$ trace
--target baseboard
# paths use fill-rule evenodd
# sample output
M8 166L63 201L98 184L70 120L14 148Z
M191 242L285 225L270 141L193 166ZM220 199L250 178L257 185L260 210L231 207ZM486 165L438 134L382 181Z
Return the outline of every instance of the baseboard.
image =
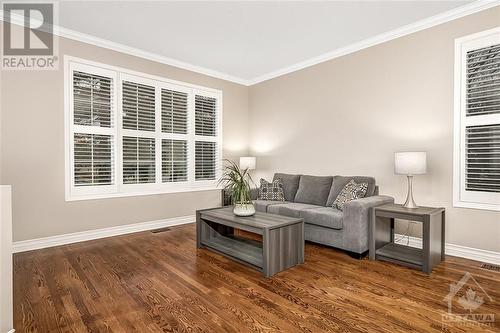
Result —
M13 242L13 252L16 253L63 245L85 241L115 236L144 231L173 226L186 224L195 222L195 215L131 224L73 233L29 240ZM500 264L500 253L496 252L473 248L447 243L445 247L445 254L494 264ZM422 248L422 242L421 238L396 234L395 237L397 243L419 248Z
M13 252L16 253L63 245L85 241L103 238L121 235L149 230L191 223L195 223L195 215L167 219L131 224L100 229L91 230L42 238L13 242Z
M446 243L445 247L445 251L446 255L447 255L465 258L482 262L485 262L500 265L500 253L498 252L490 251L462 246L448 243ZM406 245L413 247L422 248L422 239L417 237L407 236L400 234L395 234L396 243Z

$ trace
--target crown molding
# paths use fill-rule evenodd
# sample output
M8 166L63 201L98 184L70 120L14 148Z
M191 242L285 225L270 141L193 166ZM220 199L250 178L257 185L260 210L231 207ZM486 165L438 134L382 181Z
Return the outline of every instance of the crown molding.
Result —
M410 24L384 33L338 49L329 52L272 72L263 75L254 79L250 80L249 85L253 85L297 71L324 62L346 55L395 39L423 30L472 14L500 5L500 0L479 0L457 8Z
M54 25L54 34L66 38L149 60L223 80L246 86L251 86L266 81L349 54L423 30L500 5L500 0L478 0L468 4L454 9L413 23L355 43L342 48L336 49L322 55L311 58L252 79L245 79L237 77L211 69L195 65L129 46L75 31L73 30ZM14 17L11 23L22 25L24 21L24 17ZM3 20L3 10L0 10L0 20Z
M132 47L126 45L90 35L62 27L58 25L53 25L53 34L58 36L85 43L122 53L138 57L171 66L190 71L209 76L215 78L247 86L249 85L249 80L244 79L204 67L195 65L147 51ZM24 25L24 16L17 15L13 14L10 21L13 24ZM4 21L3 10L0 9L0 21ZM40 23L37 19L33 21Z

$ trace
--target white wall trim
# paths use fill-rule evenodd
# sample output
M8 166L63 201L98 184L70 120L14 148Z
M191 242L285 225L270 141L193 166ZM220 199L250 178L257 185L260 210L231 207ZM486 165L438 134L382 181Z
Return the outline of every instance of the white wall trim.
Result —
M186 70L243 85L248 86L248 80L240 78L214 70L200 66L195 65L154 53L146 51L133 47L101 38L62 27L58 25L54 25L53 33L58 36L89 44L145 59ZM11 23L19 25L24 25L24 17L19 15L12 15ZM3 10L0 9L0 21L3 21L4 17Z
M13 242L13 252L16 253L40 249L74 243L121 235L150 230L167 227L193 223L195 222L195 215L186 216L138 223L99 229L91 230L47 237L21 241Z
M445 245L445 254L447 255L465 258L481 262L485 262L500 265L500 253L498 252L490 251L458 245L447 243ZM418 248L422 248L422 239L417 237L407 236L400 234L395 234L396 243L409 246Z
M260 76L249 81L248 85L253 85L281 76L324 62L349 54L386 42L423 30L487 9L500 5L500 0L479 0L443 13L436 15L378 35L347 46L342 48L337 49L324 54Z
M58 26L54 26L54 34L59 36L104 48L168 65L246 86L249 86L306 68L317 64L355 52L435 26L444 23L500 5L500 0L478 0L468 4L454 9L410 24L361 41L297 63L252 79L246 79L234 76L207 68L195 65L129 46L93 36ZM22 25L24 19L20 17L16 17L11 23ZM0 21L3 21L3 10L0 10Z

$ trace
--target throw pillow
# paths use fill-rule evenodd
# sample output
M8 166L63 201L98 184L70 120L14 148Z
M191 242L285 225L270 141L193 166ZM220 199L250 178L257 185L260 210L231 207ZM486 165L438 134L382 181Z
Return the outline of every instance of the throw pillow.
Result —
M284 197L283 184L282 180L278 178L271 183L261 178L260 181L260 186L258 194L259 201L260 200L283 201L284 201Z
M365 197L368 187L368 183L357 183L353 180L352 180L346 184L341 191L333 203L332 207L338 209L342 211L345 203L357 199Z

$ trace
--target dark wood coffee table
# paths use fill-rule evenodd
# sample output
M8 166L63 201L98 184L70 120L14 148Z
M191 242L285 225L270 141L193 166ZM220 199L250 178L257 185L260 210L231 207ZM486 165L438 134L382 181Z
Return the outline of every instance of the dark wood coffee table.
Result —
M234 215L231 207L224 207L197 211L197 247L210 249L259 270L267 277L304 262L304 224L302 219L257 212L253 217L239 217ZM250 239L235 235L234 229L242 230L263 236L261 241Z

